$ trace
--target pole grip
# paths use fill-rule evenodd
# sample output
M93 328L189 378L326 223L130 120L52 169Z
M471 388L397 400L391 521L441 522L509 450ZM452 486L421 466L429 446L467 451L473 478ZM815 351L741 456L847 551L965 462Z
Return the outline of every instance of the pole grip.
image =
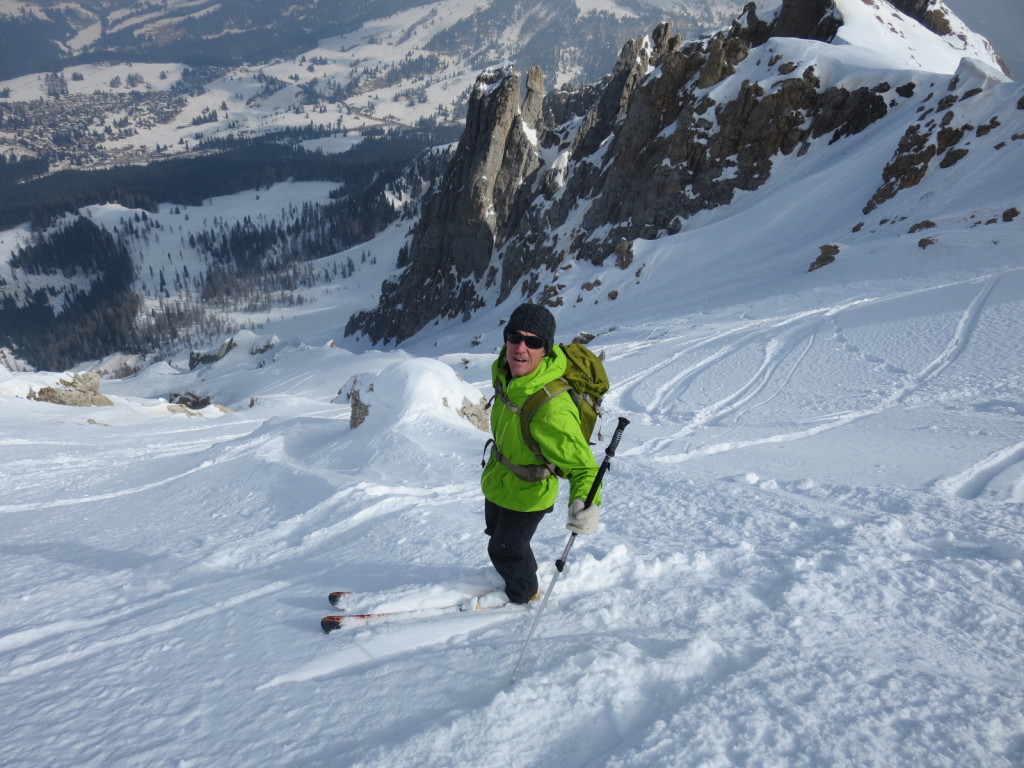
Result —
M617 426L611 439L608 447L605 452L607 457L614 457L616 451L624 430L626 426L630 423L629 420L624 417L619 417Z
M585 502L585 507L590 507L601 485L604 475L610 467L610 460L614 455L626 426L630 423L628 419L619 416L618 424L605 452L605 457L592 484ZM578 534L573 532L570 536L562 555L555 563L557 571L561 573L564 569L570 551Z

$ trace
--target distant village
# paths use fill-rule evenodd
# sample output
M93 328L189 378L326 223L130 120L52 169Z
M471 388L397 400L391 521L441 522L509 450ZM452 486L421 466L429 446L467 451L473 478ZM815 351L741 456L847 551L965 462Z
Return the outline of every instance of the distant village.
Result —
M46 97L30 100L11 100L9 88L0 90L0 154L11 161L27 157L46 159L50 171L79 168L98 168L140 161L166 151L168 147L136 147L124 142L139 131L173 121L187 104L188 96L202 90L202 84L214 74L207 68L190 70L170 89L153 89L139 74L131 73L126 78L114 77L108 90L97 90L90 94L70 94L64 74L46 74L45 80ZM218 120L215 110L210 110L201 118L205 122ZM193 137L182 135L179 143L185 145Z

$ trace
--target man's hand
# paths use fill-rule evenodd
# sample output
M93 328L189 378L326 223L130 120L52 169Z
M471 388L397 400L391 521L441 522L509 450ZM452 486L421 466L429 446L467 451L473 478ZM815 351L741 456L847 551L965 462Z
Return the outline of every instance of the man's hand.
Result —
M589 507L584 507L585 502L577 498L569 504L566 528L573 533L582 534L592 534L597 528L600 508L598 504L593 504Z

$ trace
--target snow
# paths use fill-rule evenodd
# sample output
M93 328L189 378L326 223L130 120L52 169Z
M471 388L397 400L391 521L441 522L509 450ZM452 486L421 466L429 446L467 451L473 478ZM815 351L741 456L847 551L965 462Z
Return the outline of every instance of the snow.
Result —
M944 37L936 45L936 37L920 23L906 16L886 3L866 3L861 0L833 0L843 19L843 24L836 36L835 43L864 47L889 58L891 66L914 66L927 71L950 73L955 70L961 58L967 56L987 61L996 67L991 49L979 35L970 31L955 16L950 16L953 34Z
M133 89L127 85L114 88L110 84L116 77L123 83L131 76L142 77L142 84L134 90L167 91L180 80L183 65L177 64L139 62L135 63L101 64L86 64L67 67L59 73L64 76L68 94L76 95L89 95L99 91L109 91L117 93L131 93ZM4 87L12 89L8 100L12 102L37 100L47 97L46 84L41 74L30 74L4 81ZM80 80L73 79L73 75L81 76Z
M969 161L938 170L868 214L861 212L906 124L892 119L830 146L825 136L800 157L779 158L765 188L695 217L675 236L635 244L630 269L577 264L557 277L581 298L556 309L560 340L591 331L614 385L606 400L605 439L620 415L631 420L605 482L599 532L577 540L513 685L509 679L537 609L459 612L448 608L501 585L487 561L478 479L486 435L458 414L463 405L490 396L489 368L514 301L482 309L468 322L433 325L398 349L370 349L341 335L348 314L369 304L405 234L396 227L362 248L382 257L339 285L310 289L317 300L240 334L224 359L189 370L186 355L101 384L113 407L76 409L27 399L63 373L0 371L0 601L0 760L4 765L149 766L691 766L1020 766L1024 757L1024 421L1024 221L1004 213L1021 206L1021 89L972 64L956 66L936 82L960 68L955 93L986 89L949 107L953 125L999 123L971 140ZM284 199L324 195L327 188L295 184L208 202L190 220L276 212ZM833 50L769 42L814 60L832 81L869 80L863 55L852 44ZM420 610L321 633L329 591L351 589L350 611ZM545 589L566 541L563 496L534 539ZM211 396L216 404L189 414L167 407L172 391ZM823 242L841 247L833 265L806 272ZM351 427L352 390L370 409L365 423ZM908 65L882 55L879 79ZM96 207L97 220L119 221L124 211ZM766 66L741 75L759 82L772 76ZM926 218L935 225L919 235L908 230Z
M122 382L103 381L114 408L74 409L24 399L25 389L54 383L56 374L6 374L0 380L5 538L0 676L5 764L227 764L380 765L621 765L844 764L1015 765L1024 728L1019 622L1024 574L1024 446L1021 442L1024 271L1009 264L989 275L936 286L919 277L896 290L856 281L843 302L819 303L814 292L661 317L633 306L603 316L608 329L595 343L608 354L613 387L606 412L632 419L608 478L602 527L574 549L514 687L507 682L533 612L440 613L319 633L329 590L358 590L360 610L397 609L459 599L498 586L486 560L477 478L485 435L455 416L452 405L487 388L484 352L448 352L449 360L287 343L253 355L269 339L249 338L220 362L189 372L180 364L156 366ZM153 393L202 388L233 410L172 415ZM543 524L536 540L544 585L565 540L559 511ZM347 391L354 380L373 385L370 421L350 430ZM580 327L563 314L562 332L596 327L594 314Z
M221 361L190 372L179 364L155 366L126 381L104 381L112 408L74 409L24 399L25 388L53 383L56 374L5 374L2 378L4 567L0 671L5 765L49 764L61 756L77 765L262 764L343 765L618 765L846 764L1015 765L1024 728L1019 622L1024 553L1021 372L1024 271L1011 266L989 276L934 287L920 278L893 292L859 281L845 302L818 304L813 293L660 318L636 308L609 315L600 340L614 384L606 412L632 419L608 477L601 529L577 542L514 686L507 681L534 612L432 612L498 584L486 561L477 478L484 434L458 418L450 405L485 391L487 352L450 352L448 362L408 354L281 343L255 356L272 338L248 335ZM425 608L423 616L362 624L323 636L318 625L328 591L355 589L358 610ZM231 413L171 414L152 393L184 388L210 391ZM543 524L536 540L545 585L566 537L559 512ZM355 381L370 389L371 420L351 430L346 392Z
M629 18L637 16L634 11L614 3L601 2L600 0L574 0L574 3L580 15L584 16L588 14L604 12L612 15L618 18Z

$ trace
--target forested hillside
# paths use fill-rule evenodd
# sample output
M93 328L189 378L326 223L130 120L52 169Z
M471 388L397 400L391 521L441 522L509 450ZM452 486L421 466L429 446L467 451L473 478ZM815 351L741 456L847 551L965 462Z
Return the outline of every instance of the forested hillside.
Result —
M146 343L136 321L142 300L131 290L136 270L127 249L108 232L82 217L75 217L69 222L14 253L12 266L29 274L59 274L76 280L62 291L39 289L19 298L17 293L4 292L0 310L0 345L12 346L26 353L26 358L39 367L51 370L64 370L84 358L96 357L118 348L134 352L142 351Z
M34 233L29 244L13 252L6 281L0 277L0 345L14 348L20 357L36 367L59 370L115 352L154 353L207 339L233 327L219 311L259 311L303 301L294 291L336 278L336 272L317 273L311 262L367 241L408 211L394 201L422 190L444 165L446 154L426 150L453 138L454 129L436 128L368 136L356 151L329 155L267 141L227 141L218 153L100 171L65 171L7 189L0 211L10 227L27 215ZM214 222L192 228L183 244L201 256L203 268L191 270L150 259L138 266L147 273L137 276L129 252L143 254L158 248L161 225L156 214L161 205L201 206L205 200L287 181L331 181L337 185L329 200L298 204L271 220L246 217L232 223ZM115 203L133 212L113 233L97 226L79 213L84 207ZM62 275L44 288L34 288L40 275ZM145 300L154 300L137 323L131 322Z

